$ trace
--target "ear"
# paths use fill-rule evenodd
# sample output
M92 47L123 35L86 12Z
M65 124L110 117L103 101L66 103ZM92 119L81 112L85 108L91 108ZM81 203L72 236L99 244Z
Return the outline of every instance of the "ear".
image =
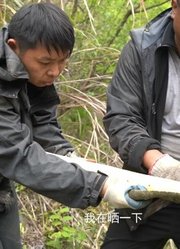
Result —
M171 5L173 10L174 9L178 7L177 0L171 0Z
M19 53L19 48L18 44L16 40L12 38L11 38L7 40L7 43L12 50L17 54Z
M176 12L177 7L178 8L177 0L171 0L171 4L172 8L171 18L174 19Z

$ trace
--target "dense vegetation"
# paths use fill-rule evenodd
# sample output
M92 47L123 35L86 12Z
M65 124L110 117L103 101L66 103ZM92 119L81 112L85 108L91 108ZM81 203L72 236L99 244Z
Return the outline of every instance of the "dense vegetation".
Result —
M170 0L113 0L109 1L97 0L52 0L52 2L64 9L71 19L75 29L76 35L76 42L74 50L67 68L59 79L57 86L61 99L58 118L61 124L63 132L68 140L73 144L78 154L84 157L116 166L121 166L121 162L116 153L113 152L108 143L108 139L102 124L102 119L105 112L106 104L106 88L109 83L122 48L129 38L129 32L132 28L136 28L141 26L160 12L170 6ZM70 209L34 193L18 184L17 188L21 214L21 229L24 245L24 249L35 248L45 243L48 249L54 248L61 249L68 249L72 248L79 249L98 249L102 241L108 225L108 214L113 210L103 202L97 209L89 208L86 210L78 210ZM39 1L17 0L0 0L0 21L1 25L5 24L20 7L27 3ZM96 220L87 221L88 214L95 218ZM106 215L104 221L102 215Z

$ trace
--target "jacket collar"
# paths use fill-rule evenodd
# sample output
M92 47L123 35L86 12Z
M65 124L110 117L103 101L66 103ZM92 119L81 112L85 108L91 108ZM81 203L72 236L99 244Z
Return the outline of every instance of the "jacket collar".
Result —
M172 23L171 15L172 9L170 8L161 13L155 18L146 25L145 27L133 30L130 32L133 41L136 45L137 48L141 51L142 51L151 46L154 44L158 45L156 46L161 46L162 44L162 37L166 28L167 29L169 23Z
M9 34L8 33L8 26L4 26L0 32L0 79L8 81L13 81L19 79L28 79L28 75L23 65L18 57L8 45L6 42L8 38Z
M165 30L163 35L162 40L161 46L174 47L174 48L176 47L175 42L175 38L173 26L173 21L171 20L167 26Z

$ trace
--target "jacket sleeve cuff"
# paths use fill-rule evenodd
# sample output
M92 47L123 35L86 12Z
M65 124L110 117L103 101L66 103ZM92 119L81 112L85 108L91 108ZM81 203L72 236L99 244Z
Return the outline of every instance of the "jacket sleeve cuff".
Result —
M105 181L107 177L107 175L103 173L98 171L98 175L95 181L94 187L91 193L90 199L89 202L90 200L90 205L96 207L101 202L102 198L100 197L100 193L104 184Z
M161 148L160 144L157 140L149 138L147 139L142 139L137 143L134 145L130 153L130 155L128 163L128 169L138 172L147 174L147 169L143 166L142 161L144 153L148 150L152 149L156 149L161 150Z

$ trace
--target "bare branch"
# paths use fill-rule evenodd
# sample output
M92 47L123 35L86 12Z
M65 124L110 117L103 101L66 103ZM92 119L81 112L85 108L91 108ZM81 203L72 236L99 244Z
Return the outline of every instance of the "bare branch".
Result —
M147 10L161 6L170 1L168 0L166 0L163 2L152 5L146 8L145 8L144 4L145 0L144 1L142 0L140 2L136 7L132 6L132 4L131 0L129 0L128 3L130 2L131 8L132 9L127 10L127 11L124 16L122 20L117 28L117 29L114 35L108 43L107 46L110 46L119 35L119 34L122 30L128 19L132 14L133 13L135 13L136 14L141 12L141 8L140 8L142 5L147 17Z

